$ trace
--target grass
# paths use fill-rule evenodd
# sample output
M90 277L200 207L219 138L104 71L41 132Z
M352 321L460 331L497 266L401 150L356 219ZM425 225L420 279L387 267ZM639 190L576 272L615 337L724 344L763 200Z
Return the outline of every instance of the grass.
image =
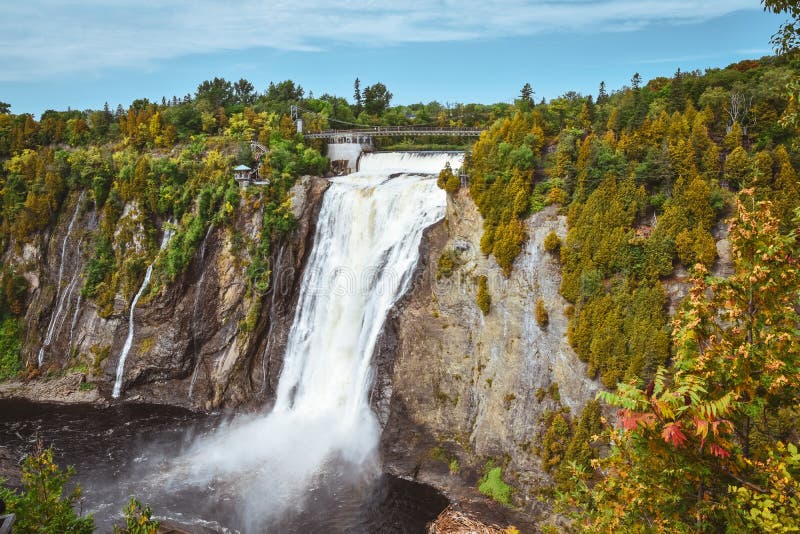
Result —
M512 488L502 480L502 467L492 467L491 461L487 466L487 472L479 482L478 489L481 493L506 506L511 507L510 499L512 491Z

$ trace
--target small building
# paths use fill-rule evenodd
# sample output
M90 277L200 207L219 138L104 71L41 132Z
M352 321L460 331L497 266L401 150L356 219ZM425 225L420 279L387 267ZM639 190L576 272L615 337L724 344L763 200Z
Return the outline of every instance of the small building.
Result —
M240 187L245 188L249 185L251 181L252 169L245 165L240 165L234 168L234 177Z

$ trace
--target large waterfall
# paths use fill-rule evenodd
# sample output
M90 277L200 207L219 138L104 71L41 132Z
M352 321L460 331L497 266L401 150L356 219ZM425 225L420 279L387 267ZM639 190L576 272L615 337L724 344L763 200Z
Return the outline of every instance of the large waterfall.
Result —
M423 231L445 215L446 195L436 185L435 175L448 163L455 169L462 165L462 153L380 153L363 156L360 172L332 180L321 207L314 244L303 276L301 293L289 337L275 405L269 414L234 424L199 442L189 454L196 484L210 485L211 481L232 481L252 527L271 515L281 513L289 503L298 503L316 480L338 476L345 471L357 477L374 476L378 471L376 452L380 429L368 402L368 391L371 385L371 357L388 312L408 288L417 263Z

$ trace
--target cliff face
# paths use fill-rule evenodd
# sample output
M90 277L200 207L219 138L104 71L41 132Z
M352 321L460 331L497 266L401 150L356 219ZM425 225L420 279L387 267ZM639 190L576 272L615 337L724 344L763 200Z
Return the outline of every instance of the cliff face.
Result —
M534 490L548 479L535 452L546 413L567 406L576 417L599 385L586 377L586 370L566 341L566 302L558 293L561 277L557 258L543 249L544 239L551 230L563 238L566 233L566 219L550 207L526 220L529 239L509 278L505 278L493 258L484 258L479 249L483 221L470 197L463 191L449 198L447 219L428 230L414 286L389 319L377 358L378 378L373 398L385 428L382 441L383 458L390 472L428 482L464 499L474 486L488 459L505 466L504 478L517 488L516 499L528 512L534 511ZM485 275L492 305L485 316L476 303L478 278ZM550 316L547 326L539 326L533 311L541 298ZM438 266L442 253L450 256L454 264L449 278Z
M293 230L273 243L271 255L272 283L265 295L248 295L243 273L249 259L241 238L255 238L261 227L261 214L256 195L241 201L232 228L211 228L188 268L176 281L149 295L146 291L135 310L135 337L125 365L123 396L130 400L166 403L198 409L262 404L272 398L297 298L303 265L312 244L315 222L328 181L304 176L292 190L292 205L297 224ZM103 398L109 396L128 329L129 299L117 294L111 314L101 314L93 302L79 296L91 248L92 234L97 226L97 213L78 203L83 198L72 198L52 234L40 234L34 242L12 247L4 261L23 267L29 286L29 307L24 321L28 326L22 349L23 360L34 367L44 340L50 339L44 346L42 370L53 372L80 371L86 375ZM48 395L41 379L30 389L33 397ZM4 386L5 394L25 395L25 386ZM254 328L244 328L245 318L258 305ZM124 216L136 222L136 205L126 206ZM76 214L72 231L67 238L70 216ZM57 290L60 267L62 291Z

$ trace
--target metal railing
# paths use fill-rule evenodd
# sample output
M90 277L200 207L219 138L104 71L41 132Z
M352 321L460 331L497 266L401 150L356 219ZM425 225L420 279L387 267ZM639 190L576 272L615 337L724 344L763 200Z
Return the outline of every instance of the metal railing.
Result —
M346 130L328 130L321 132L304 134L307 139L327 139L341 137L387 137L404 135L429 136L478 137L483 130L475 128L449 128L427 127L403 126L382 126L378 127Z

